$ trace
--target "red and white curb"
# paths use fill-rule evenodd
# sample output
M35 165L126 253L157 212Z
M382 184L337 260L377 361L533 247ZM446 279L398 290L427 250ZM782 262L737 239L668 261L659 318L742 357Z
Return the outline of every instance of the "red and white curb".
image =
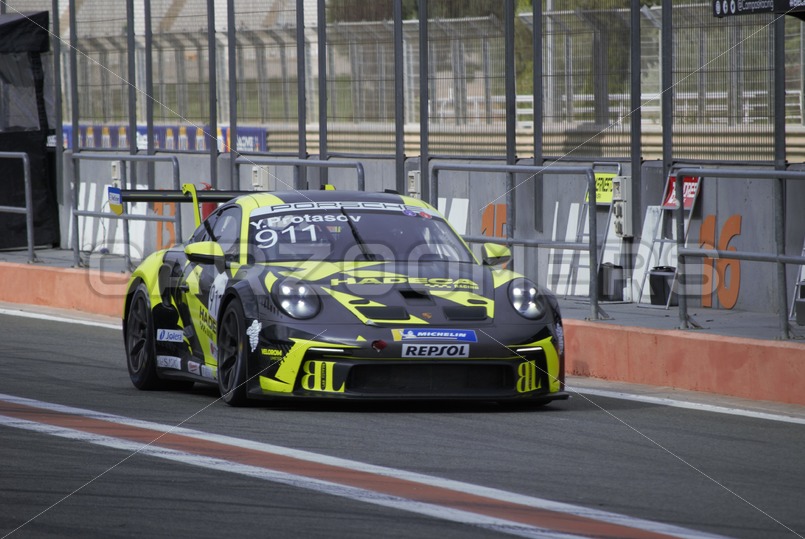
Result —
M542 538L596 537L601 538L714 538L719 536L679 527L456 481L283 447L144 421L82 409L0 394L0 425L76 440L130 452L120 463L136 455L145 455L315 491L345 498L523 537Z

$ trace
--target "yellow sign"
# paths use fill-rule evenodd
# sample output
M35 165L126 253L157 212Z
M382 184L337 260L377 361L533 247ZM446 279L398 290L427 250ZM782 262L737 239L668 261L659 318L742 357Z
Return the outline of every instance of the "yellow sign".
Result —
M120 188L111 186L107 187L107 196L110 209L117 215L122 215L123 212L122 197Z
M596 193L596 205L608 205L612 204L613 196L613 178L618 174L612 173L595 173ZM585 202L589 201L589 194L585 194Z

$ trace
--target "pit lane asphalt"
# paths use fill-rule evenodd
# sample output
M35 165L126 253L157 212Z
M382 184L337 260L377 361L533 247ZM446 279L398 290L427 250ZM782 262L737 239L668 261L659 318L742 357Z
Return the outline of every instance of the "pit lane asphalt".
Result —
M184 427L436 476L733 537L794 537L805 534L805 458L805 425L682 409L605 397L578 395L540 410L512 410L493 404L291 404L234 409L216 401L217 392L199 388L188 392L139 392L128 381L120 330L0 315L0 393L172 425L185 421ZM118 465L125 456L124 452L0 425L0 538L36 516L10 537L205 537L215 535L274 537L494 537L488 530L211 470L200 469L139 455ZM83 485L78 493L60 500Z

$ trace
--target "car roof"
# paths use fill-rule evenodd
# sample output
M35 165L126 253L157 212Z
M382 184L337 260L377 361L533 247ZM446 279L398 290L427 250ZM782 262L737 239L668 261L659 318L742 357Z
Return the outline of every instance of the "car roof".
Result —
M428 208L432 207L422 200L391 192L338 191L334 190L290 190L288 191L256 192L245 197L252 197L258 207L274 205L280 203L325 202L353 201L368 202L382 202L413 205L419 207Z

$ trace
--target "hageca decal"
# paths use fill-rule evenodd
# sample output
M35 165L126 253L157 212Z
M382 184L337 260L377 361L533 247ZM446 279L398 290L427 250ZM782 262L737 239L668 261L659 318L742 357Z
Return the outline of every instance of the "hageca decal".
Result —
M430 278L398 277L370 277L358 279L354 277L348 277L343 279L331 278L330 285L334 287L341 285L365 285L406 284L404 283L423 285L427 287L440 288L455 288L478 289L479 285L473 281L468 279Z

